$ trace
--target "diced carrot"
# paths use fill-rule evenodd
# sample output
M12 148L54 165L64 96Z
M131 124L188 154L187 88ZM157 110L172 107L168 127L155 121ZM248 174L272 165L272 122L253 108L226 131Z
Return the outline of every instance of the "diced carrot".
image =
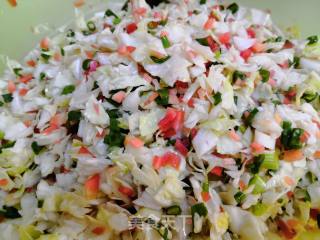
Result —
M19 95L21 96L25 96L28 92L28 89L24 88L21 88L19 91Z
M32 60L30 60L26 62L27 65L31 67L35 67L36 65L36 61Z
M217 166L213 168L210 172L215 175L221 177L222 176L223 168L219 166Z
M144 143L140 138L132 136L127 135L125 139L125 145L129 145L135 148L140 148L144 146Z
M40 48L46 50L50 49L49 48L49 39L46 37L44 38L40 41Z
M185 145L184 145L180 139L176 139L175 144L175 149L184 156L186 157L188 154L188 150Z
M54 53L54 57L53 55L54 60L58 62L61 61L61 54L58 52Z
M93 156L93 155L89 150L88 148L81 146L79 150L78 149L78 154L86 155L90 155Z
M209 30L213 28L215 21L215 19L211 17L209 17L205 23L203 27L205 30Z
M284 182L290 186L292 186L296 183L295 182L292 178L288 176L284 176Z
M15 0L7 0L9 4L13 7L16 7L17 5L17 1Z
M220 34L218 37L219 40L221 44L229 44L231 39L231 35L230 32L225 32L227 33Z
M264 146L256 142L252 142L250 146L253 153L261 153L265 150Z
M240 52L240 56L246 61L250 58L252 54L252 50L251 49L247 49L245 50Z
M153 168L157 170L161 168L163 164L163 162L162 158L158 156L154 156L153 161Z
M288 219L287 222L288 225L293 228L297 227L300 223L297 219Z
M134 9L134 14L136 14L142 16L146 14L147 10L147 9L143 7L139 7L139 8Z
M320 131L318 129L318 132L317 130L315 134L317 139L320 139Z
M204 202L208 202L211 198L210 194L208 193L210 192L201 192L201 196Z
M126 26L126 31L129 35L130 34L136 31L138 28L137 24L134 22L131 23Z
M310 136L310 134L306 131L305 130L301 136L300 135L300 140L301 142L306 143L308 140Z
M85 51L86 57L89 59L93 59L94 57L94 53L95 55L94 51Z
M126 48L128 53L130 53L130 54L136 50L136 47L132 46L127 46Z
M8 185L7 184L10 182L6 179L0 179L0 187L4 187Z
M282 69L288 69L289 67L289 63L287 60L282 63L277 65L279 65Z
M90 177L86 180L84 185L86 197L89 199L95 199L97 196L99 192L100 180L100 175L98 174L96 174Z
M276 85L276 81L272 78L270 77L268 81L268 84L272 86L273 87L277 86Z
M15 92L16 88L15 83L11 80L9 81L8 82L7 89L9 93L11 93Z
M26 74L28 75L24 75L19 78L19 81L22 83L26 84L32 80L33 76L32 74Z
M96 235L101 235L106 231L106 227L102 226L97 226L99 227L94 227L96 228L92 229L92 233L94 233Z
M312 155L316 158L320 158L320 150L318 150Z
M164 156L158 157L160 156L155 156L153 159L153 167L157 170L162 167L166 166L170 166L177 169L180 167L180 158L177 154L170 152L168 152L163 155Z
M302 150L298 149L292 149L294 150L290 150L284 151L283 159L286 161L291 162L292 162L300 160L304 157Z
M121 102L125 99L126 95L126 92L122 91L120 91L118 92L112 96L112 100L113 100L118 103L123 103Z
M291 199L294 195L295 194L291 191L288 191L287 194L286 194L289 199Z
M130 187L122 186L121 185L118 189L118 191L124 195L126 195L128 197L133 197L135 194L134 190Z
M232 129L233 130L229 131L229 136L232 140L236 141L240 141L240 136Z
M43 135L49 135L53 132L58 129L58 126L53 125L51 126L50 126L43 131L42 132Z
M265 46L264 44L260 42L256 42L251 48L252 51L256 53L260 53L264 51L265 50Z
M290 227L288 223L281 219L278 219L277 222L278 228L279 226L280 231L286 239L293 239L297 234L297 233L291 226Z
M256 36L256 34L253 28L250 27L246 29L246 31L249 37L251 38L255 38Z
M242 179L240 179L239 182L239 186L240 190L244 190L246 187L246 185Z
M219 50L220 48L219 44L210 36L208 38L207 36L207 41L210 48L212 52L215 52Z
M157 11L156 10L153 14L153 17L157 19L162 19L163 17L162 13Z
M55 114L50 120L50 126L60 126L64 123L64 119L63 114L59 113Z
M285 97L284 96L283 103L284 104L286 105L291 104L291 100L289 98Z
M78 8L82 7L85 3L85 0L75 0L73 3L74 7Z
M159 95L157 92L153 92L144 103L145 107L146 106L154 101Z
M166 37L170 34L166 31L162 31L160 34L161 39L162 37Z

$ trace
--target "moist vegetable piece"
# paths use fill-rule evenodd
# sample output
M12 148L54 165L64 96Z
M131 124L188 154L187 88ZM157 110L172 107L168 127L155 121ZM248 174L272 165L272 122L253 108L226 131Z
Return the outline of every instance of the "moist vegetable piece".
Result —
M123 9L105 9L86 20L77 8L75 24L53 37L42 39L38 47L30 52L21 63L8 59L6 71L0 79L0 231L4 239L48 239L52 240L73 239L225 239L259 240L280 238L285 239L299 238L306 228L315 239L319 239L320 199L319 189L320 165L319 97L320 83L320 43L315 35L301 41L285 35L273 23L268 13L240 6L236 3L216 5L211 1L163 1L152 8L143 0L127 2ZM172 226L172 219L176 220L176 226Z

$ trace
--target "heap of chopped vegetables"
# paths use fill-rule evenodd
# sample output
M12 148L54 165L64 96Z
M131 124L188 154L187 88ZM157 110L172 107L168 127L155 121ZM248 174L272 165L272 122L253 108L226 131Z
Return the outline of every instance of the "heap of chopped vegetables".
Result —
M0 233L5 239L38 239L42 240L83 239L217 239L230 240L234 239L257 240L282 238L293 239L305 231L314 232L315 239L320 237L318 230L320 223L320 97L320 42L315 35L305 40L289 39L273 24L269 14L259 10L240 7L236 3L221 5L206 0L172 1L151 7L143 0L135 0L128 3L119 11L109 9L96 14L87 22L77 8L76 25L50 38L44 38L37 47L26 56L24 63L8 60L8 66L0 82ZM174 216L175 227L162 221L165 215ZM132 225L131 219L143 223L144 227ZM144 225L152 220L153 225Z

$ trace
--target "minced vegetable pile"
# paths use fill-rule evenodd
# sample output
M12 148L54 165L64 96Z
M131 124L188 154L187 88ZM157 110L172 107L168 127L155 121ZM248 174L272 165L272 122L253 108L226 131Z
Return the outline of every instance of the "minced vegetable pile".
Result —
M294 239L305 231L314 232L314 237L320 237L316 231L320 224L320 97L320 41L316 35L301 41L285 35L273 23L268 12L242 7L235 3L220 5L213 1L199 0L174 0L151 7L143 0L137 0L126 3L122 10L103 9L87 21L77 8L75 26L65 28L52 37L43 38L36 48L29 53L21 63L8 59L6 70L0 81L0 239L20 240L115 239L134 240L175 239L252 240L275 239L277 235L283 239ZM163 220L169 217L175 226Z

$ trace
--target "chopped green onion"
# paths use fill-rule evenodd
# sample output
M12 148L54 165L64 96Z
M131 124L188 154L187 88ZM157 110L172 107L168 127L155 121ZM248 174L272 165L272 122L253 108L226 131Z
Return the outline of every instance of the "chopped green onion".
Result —
M50 54L46 52L42 52L41 55L42 59L46 62L48 62L48 61L51 57L51 55Z
M43 149L45 148L43 146L39 146L37 142L32 142L31 147L34 153L37 155L41 152L42 148Z
M65 56L65 51L63 47L61 47L60 50L61 55L64 56Z
M1 108L4 104L1 100L0 102L0 106Z
M161 64L165 62L170 59L170 56L167 56L163 58L158 58L154 56L150 56L150 57L154 63Z
M289 65L290 67L293 66L295 68L299 68L300 64L300 57L294 56L294 57L293 61L289 61Z
M261 203L257 203L257 204L252 206L251 209L252 213L257 216L261 216L267 212L269 208L267 204Z
M252 163L248 165L248 167L251 173L256 174L258 173L263 162L263 156L262 158L260 154L259 156L255 157L253 162Z
M208 39L208 37L203 38L195 39L199 44L205 46L209 46Z
M119 18L114 18L113 23L114 25L118 25L121 21L121 19Z
M162 19L159 23L161 26L165 26L167 24L168 20L168 18L164 19Z
M110 147L122 147L124 142L125 137L124 134L121 133L120 124L120 123L117 118L119 117L119 112L117 111L111 111L113 110L107 112L110 118L110 122L109 129L110 130L108 135L106 135L104 139L104 143L108 145Z
M21 68L14 68L13 71L17 77L18 76L21 77L22 75L20 72L24 69Z
M308 92L308 91L304 93L301 98L305 100L305 101L309 103L313 101L318 97L318 93L314 92Z
M261 167L266 168L264 169L274 170L278 170L279 168L279 153L280 152L276 151L273 153L269 153L258 155L263 159L262 162Z
M280 140L282 144L286 150L294 149L298 149L302 148L302 143L300 139L300 138L304 132L304 130L300 128L291 128L291 123L287 121L284 121L282 126L283 130L281 135Z
M0 216L3 216L4 218L11 219L21 218L21 215L20 215L18 210L14 207L10 207L4 206L2 211L1 209L0 212Z
M202 185L202 191L205 192L209 192L209 183L208 182L204 182Z
M164 48L169 48L171 45L168 38L166 37L168 36L164 36L160 38L162 39L161 40Z
M70 111L68 114L68 121L80 121L81 117L82 116L80 111Z
M222 102L222 94L219 92L218 92L213 96L214 100L214 104L215 106Z
M234 195L234 198L238 204L241 204L246 198L246 194L244 194L244 193L240 191L238 192Z
M159 95L155 100L157 104L163 106L167 106L169 103L169 90L166 88L162 88L164 89L161 89L157 91Z
M92 32L94 32L96 30L96 26L94 22L92 21L88 21L87 24L87 28Z
M105 13L105 16L109 16L107 17L114 16L115 18L119 18L118 17L112 10L108 9L107 9Z
M259 71L260 75L262 79L262 82L268 82L268 81L270 77L270 72L268 70L261 68Z
M0 140L4 139L5 135L6 134L2 131L0 131Z
M317 181L317 177L311 172L307 172L306 176L307 178L310 182L311 183L313 183Z
M196 212L199 216L201 216L206 217L208 213L208 211L205 205L203 204L205 203L200 203L196 204L191 207L191 213L193 218Z
M72 93L73 91L74 93L75 87L74 85L68 85L64 87L62 91L61 95L67 95Z
M314 35L315 36L311 36L307 38L308 42L308 45L311 45L318 42L318 36Z
M5 103L10 103L13 99L13 97L11 93L7 93L9 94L3 94L2 97Z
M259 111L257 108L252 109L254 110L249 111L249 115L247 117L243 117L245 125L248 126L250 126L251 125L254 118Z
M207 1L205 0L200 0L200 3L201 5L206 4Z
M3 145L0 147L5 149L6 148L10 148L14 147L14 146L16 142L17 141L4 141L6 142L1 144Z
M75 32L71 29L70 28L67 32L67 35L66 36L71 38L72 37L76 36L75 35Z
M166 209L166 214L169 215L180 215L182 211L180 207L181 206L175 205L171 206Z
M264 181L259 175L255 175L255 176L251 178L249 182L249 186L251 185L255 185L255 186L252 192L254 194L259 194L264 192L266 187L266 185Z
M237 3L233 3L231 4L226 8L232 12L232 14L235 14L239 9L239 7Z
M40 80L44 80L46 78L46 74L43 72L41 72L40 75Z
M246 76L244 73L236 70L236 72L235 70L232 76L233 83L234 82L235 82L239 79L241 80L245 80Z
M83 70L85 70L86 71L90 69L90 65L92 61L92 59L86 59L85 61L84 59L82 66Z

